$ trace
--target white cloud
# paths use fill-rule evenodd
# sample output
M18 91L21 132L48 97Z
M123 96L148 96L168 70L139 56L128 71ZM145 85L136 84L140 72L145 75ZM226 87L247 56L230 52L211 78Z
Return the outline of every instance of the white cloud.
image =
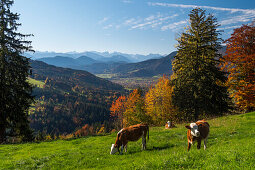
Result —
M130 18L130 19L125 20L123 24L126 25L132 25L137 24L142 21L141 20L141 19Z
M148 5L153 6L170 7L181 8L179 9L188 8L199 8L210 9L215 11L228 12L229 12L233 15L229 15L227 16L231 16L226 19L225 18L223 19L219 18L219 22L222 26L227 25L239 23L243 23L250 22L255 19L255 9L248 9L230 8L226 8L209 6L191 5L178 4L166 3L155 3L149 2Z
M108 29L113 27L113 25L111 24L104 26L103 29Z
M165 3L155 3L149 2L148 4L152 6L157 6L172 7L189 8L198 8L196 7L201 8L210 9L224 11L228 11L232 13L237 12L242 12L246 14L251 14L255 15L255 10L253 9L246 9L230 8L214 7L210 6L206 6L192 5L177 4Z
M161 27L162 32L163 31L170 30L175 30L179 28L179 27L184 25L187 24L188 21L186 20L182 20L184 21L181 21L169 24Z
M231 26L219 28L216 30L223 30L232 29L239 28L243 25L233 25L235 26Z
M251 15L243 14L245 15L234 16L227 19L222 20L219 22L222 26L227 25L233 24L241 22L249 22L253 20L255 16L255 15Z
M164 15L159 13L156 15L152 15L144 19L139 21L140 22L136 22L137 20L132 18L132 19L124 21L126 22L124 23L131 25L131 28L128 30L137 29L142 29L151 28L155 28L160 25L169 23L169 21L173 18L177 17L178 15L179 14L169 15Z
M106 22L106 21L110 19L108 17L104 17L102 20L98 21L98 24L102 24Z
M132 3L132 1L130 0L124 0L121 2L126 3Z

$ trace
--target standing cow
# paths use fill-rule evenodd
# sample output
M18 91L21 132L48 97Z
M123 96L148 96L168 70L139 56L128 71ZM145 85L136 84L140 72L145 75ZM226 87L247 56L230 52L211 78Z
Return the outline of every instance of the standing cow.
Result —
M188 130L187 134L188 144L188 152L190 149L192 143L193 145L196 140L198 142L197 147L197 149L200 149L201 145L201 141L203 138L204 142L204 149L206 149L206 145L209 133L209 130L210 126L207 121L201 120L195 123L191 123L190 125L185 126Z
M146 149L146 136L148 132L148 141L149 139L149 129L148 125L142 124L139 124L135 125L125 128L122 129L118 132L115 144L112 144L111 150L110 154L114 154L117 152L119 152L121 155L123 151L123 148L125 148L125 153L127 150L127 145L128 141L136 141L140 139L142 136L142 149ZM119 151L119 147L121 147L121 152Z

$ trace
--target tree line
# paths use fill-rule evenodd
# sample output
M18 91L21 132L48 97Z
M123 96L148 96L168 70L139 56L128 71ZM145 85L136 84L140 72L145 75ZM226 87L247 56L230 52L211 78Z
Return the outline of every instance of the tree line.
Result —
M223 55L218 52L223 41L220 37L221 33L218 29L219 25L216 18L210 14L207 15L205 10L198 8L194 8L189 15L190 24L178 38L177 53L173 61L173 74L169 77L164 76L153 86L146 92L142 92L141 89L135 89L127 96L121 96L111 104L111 115L115 122L115 126L117 129L142 122L154 125L162 125L168 121L175 122L197 120L209 116L218 116L233 110L252 111L255 109L255 45L254 41L255 37L255 27L254 23L241 26L240 28L235 29L230 38L224 41L226 44L226 54Z

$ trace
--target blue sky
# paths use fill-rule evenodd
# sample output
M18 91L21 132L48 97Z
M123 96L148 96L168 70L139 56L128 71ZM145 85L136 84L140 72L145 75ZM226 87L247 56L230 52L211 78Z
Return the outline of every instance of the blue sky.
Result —
M34 34L34 38L28 38L33 41L32 45L34 50L43 51L68 52L75 51L79 52L90 51L97 51L101 52L106 51L112 52L116 51L133 54L147 54L152 53L167 54L175 50L176 39L183 30L184 27L188 25L188 13L195 7L200 7L207 10L208 13L212 13L218 20L221 25L220 29L225 30L221 37L224 39L228 38L235 28L239 27L243 24L251 23L255 18L255 0L203 0L196 1L184 0L85 0L16 0L12 9L12 11L19 13L22 25L18 30L24 34Z

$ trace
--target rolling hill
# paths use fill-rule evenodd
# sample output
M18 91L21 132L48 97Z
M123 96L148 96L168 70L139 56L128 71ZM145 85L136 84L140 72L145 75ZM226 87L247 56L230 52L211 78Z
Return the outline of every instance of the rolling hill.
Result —
M120 75L118 76L120 77L151 77L164 74L169 75L172 73L172 62L173 58L177 53L178 52L173 52L165 57L164 57L157 59L152 59L136 63L123 64L118 66L111 71L111 73Z
M98 77L88 72L84 71L58 67L39 61L31 61L31 63L33 74L29 81L34 84L33 94L36 98L36 102L30 110L30 125L34 130L36 132L40 131L49 134L56 134L56 135L73 132L78 128L80 128L86 124L92 125L106 123L110 118L110 113L109 109L113 101L118 96L126 92L123 87L119 85Z
M245 114L228 116L213 119L208 121L210 125L210 134L208 139L207 150L197 150L196 145L191 147L191 151L187 152L187 141L186 136L187 130L184 126L187 124L178 124L177 127L169 130L164 129L164 127L150 127L150 138L147 144L147 150L141 152L141 139L136 142L129 142L127 152L122 155L109 155L111 144L116 140L116 133L100 136L89 136L77 139L63 140L57 140L48 142L17 144L11 144L1 145L0 159L0 169L255 169L255 157L254 142L255 130L254 126L255 122L255 112Z
M49 65L45 63L44 62L31 60L31 65L33 72L32 78L39 80L45 81L48 76L48 79L52 79L54 81L61 81L61 83L65 83L67 87L69 85L69 89L77 85L81 86L87 89L95 89L116 90L123 90L123 87L117 84L111 82L107 80L97 77L94 75L86 71L77 70L66 68L57 67L52 65Z

